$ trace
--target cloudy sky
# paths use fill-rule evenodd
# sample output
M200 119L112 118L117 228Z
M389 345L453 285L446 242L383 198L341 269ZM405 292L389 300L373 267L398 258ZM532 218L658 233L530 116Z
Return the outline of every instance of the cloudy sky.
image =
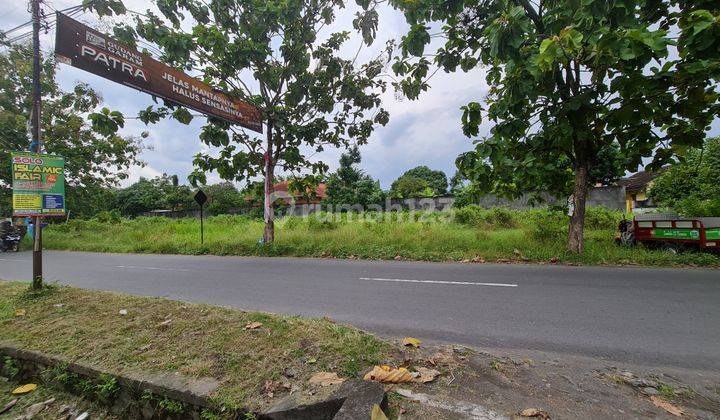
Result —
M446 74L440 70L430 81L431 89L417 101L401 100L390 88L383 98L383 105L390 113L390 123L384 127L378 127L367 145L362 146L362 169L380 181L383 188L389 188L392 181L405 171L419 165L426 165L433 169L443 170L449 177L455 172L454 161L459 154L472 148L471 140L462 135L460 124L461 106L472 100L480 101L488 93L482 68L467 73ZM141 155L147 166L131 168L130 183L142 176L151 177L164 173L177 175L184 181L192 169L192 158L197 152L209 150L197 138L205 118L197 117L188 127L174 120L166 120L148 127L137 120L128 120L123 134L138 135L143 131L150 132L145 144L151 148ZM86 81L102 95L107 106L124 113L126 117L136 116L139 110L153 104L150 96L83 71L61 64L58 73L60 85L68 90L78 81ZM361 57L374 57L384 46L387 39L399 39L407 29L403 16L389 7L380 10L380 24L377 40L373 46L363 50ZM8 2L0 13L0 29L6 30L28 21L30 17L24 1ZM47 0L45 8L48 13L80 4L80 0ZM351 30L352 9L339 13L334 30ZM336 168L341 150L329 150L315 156L329 165L332 169ZM99 29L109 26L88 12L75 18ZM140 0L124 0L129 9L139 11L154 9L149 2ZM42 49L51 54L54 43L54 30L41 37ZM343 51L350 57L354 54L360 41L356 35ZM217 176L209 175L209 182L218 181ZM480 135L487 133L489 126L483 126ZM717 123L712 132L720 133Z

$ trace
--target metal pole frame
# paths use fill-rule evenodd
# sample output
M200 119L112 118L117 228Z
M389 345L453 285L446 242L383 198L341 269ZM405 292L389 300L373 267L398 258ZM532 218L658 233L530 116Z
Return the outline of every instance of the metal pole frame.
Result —
M40 42L39 38L40 26L40 0L31 0L33 28L33 102L32 125L32 140L31 147L35 153L42 153L41 125L41 85ZM38 290L42 288L43 284L42 241L42 215L34 216L33 267L32 289Z

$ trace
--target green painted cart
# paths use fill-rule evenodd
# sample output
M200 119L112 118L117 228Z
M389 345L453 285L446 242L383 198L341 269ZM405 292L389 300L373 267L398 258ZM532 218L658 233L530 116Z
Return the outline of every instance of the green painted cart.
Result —
M694 248L702 250L720 250L720 217L700 217L686 218L675 215L660 214L637 215L633 221L633 241L638 243L664 245L674 249L689 248Z

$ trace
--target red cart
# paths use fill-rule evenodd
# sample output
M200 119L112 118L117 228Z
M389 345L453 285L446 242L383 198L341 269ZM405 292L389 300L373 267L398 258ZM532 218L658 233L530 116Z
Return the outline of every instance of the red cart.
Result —
M619 242L627 245L638 243L661 246L672 250L691 249L720 251L720 217L692 217L688 218L669 214L646 214L636 216L632 222L621 222Z

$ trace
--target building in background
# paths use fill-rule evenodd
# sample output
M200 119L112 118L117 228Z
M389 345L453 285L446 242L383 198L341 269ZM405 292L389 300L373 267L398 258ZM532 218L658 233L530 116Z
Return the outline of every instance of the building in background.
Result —
M663 168L657 171L641 171L618 181L618 185L625 187L625 192L626 212L630 213L637 208L641 208L656 207L648 196L648 192L654 179L658 177L665 169Z

